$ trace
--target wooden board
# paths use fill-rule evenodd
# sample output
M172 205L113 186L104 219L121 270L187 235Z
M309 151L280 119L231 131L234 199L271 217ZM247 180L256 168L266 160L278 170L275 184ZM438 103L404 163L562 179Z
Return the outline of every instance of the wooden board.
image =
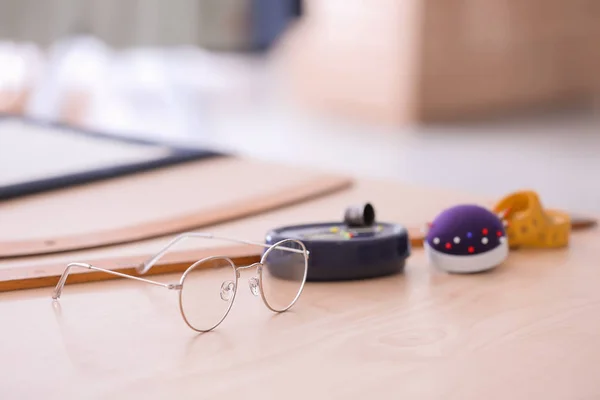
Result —
M6 202L0 204L0 258L17 257L62 252L132 242L212 225L291 205L348 188L353 181L347 177L285 167L244 159L229 157L191 163L74 188Z
M183 272L196 261L208 257L218 254L228 257L237 265L247 265L260 261L261 252L252 246L241 245L218 248L205 248L201 249L171 252L155 264L144 276ZM67 264L60 262L53 262L43 265L0 269L0 292L47 287L55 287ZM139 276L135 269L153 254L130 256L124 255L113 257L90 259L86 262L97 267L135 276ZM69 283L77 283L103 281L114 279L123 279L117 276L91 270L75 270L69 273Z
M256 271L242 271L239 292L229 316L214 332L199 335L189 329L180 317L176 292L124 280L67 285L59 302L52 302L50 288L0 293L2 324L0 391L10 398L90 399L213 399L218 398L271 399L443 399L454 400L489 399L595 399L600 397L596 366L600 363L600 307L599 230L576 231L570 249L514 252L500 268L489 273L463 276L445 274L430 267L421 249L415 248L403 274L378 279L338 283L308 283L297 305L288 312L274 315L249 291L246 282ZM358 181L352 189L264 215L215 226L215 233L258 239L272 226L323 220L340 220L344 206L369 199L376 207L380 220L416 225L431 218L440 209L459 202L487 202L473 196L381 182ZM53 260L85 261L110 248L81 251L77 256L61 254L0 261L0 267ZM177 281L179 273L154 277L163 282Z

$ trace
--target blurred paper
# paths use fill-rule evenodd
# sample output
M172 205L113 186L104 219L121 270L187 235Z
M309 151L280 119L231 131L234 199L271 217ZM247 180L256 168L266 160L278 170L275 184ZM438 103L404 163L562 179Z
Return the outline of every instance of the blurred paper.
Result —
M83 135L51 126L40 126L26 123L11 119L4 121L0 119L0 187L38 180L54 178L75 173L80 173L92 170L108 168L160 159L169 155L172 151L166 147L150 146L128 142L109 140L88 135Z

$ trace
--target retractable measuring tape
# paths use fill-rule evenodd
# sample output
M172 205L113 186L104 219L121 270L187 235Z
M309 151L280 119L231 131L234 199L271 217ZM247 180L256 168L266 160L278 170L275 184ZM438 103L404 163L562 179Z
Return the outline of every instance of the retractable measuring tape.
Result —
M346 209L343 222L329 222L281 227L268 232L266 236L266 243L272 244L284 239L296 239L302 241L310 253L307 277L307 281L332 281L373 278L398 273L403 271L406 259L410 256L410 242L407 229L403 226L398 224L375 222L375 211L369 203L361 205L353 206Z

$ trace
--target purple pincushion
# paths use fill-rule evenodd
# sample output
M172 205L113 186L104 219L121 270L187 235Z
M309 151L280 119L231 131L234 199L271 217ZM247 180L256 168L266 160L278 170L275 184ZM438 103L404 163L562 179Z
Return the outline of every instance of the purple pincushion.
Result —
M461 256L469 256L484 253L494 249L506 241L506 235L503 223L494 213L478 205L460 205L445 210L435 218L429 229L426 239L428 245L437 251L446 254Z

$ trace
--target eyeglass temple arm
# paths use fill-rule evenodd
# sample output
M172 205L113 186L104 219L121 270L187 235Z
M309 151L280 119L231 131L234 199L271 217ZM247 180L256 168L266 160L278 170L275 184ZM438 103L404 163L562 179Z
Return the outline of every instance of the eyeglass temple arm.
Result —
M60 278L53 292L52 297L54 299L60 298L61 294L66 282L68 276L70 272L71 268L76 267L84 268L98 271L121 277L130 279L154 285L164 287L168 289L175 289L179 286L176 284L170 284L158 282L125 274L118 272L96 267L92 265L84 263L69 263Z
M186 232L177 236L173 239L162 249L150 258L137 267L137 273L143 274L150 270L162 256L166 254L169 249L179 242L187 238L194 237L210 239L216 239L245 244L259 246L266 248L270 248L273 244L268 244L257 242L233 238L213 235L214 234L199 232ZM302 250L289 248L283 248L287 251L301 253L305 253ZM308 251L306 251L307 255Z

